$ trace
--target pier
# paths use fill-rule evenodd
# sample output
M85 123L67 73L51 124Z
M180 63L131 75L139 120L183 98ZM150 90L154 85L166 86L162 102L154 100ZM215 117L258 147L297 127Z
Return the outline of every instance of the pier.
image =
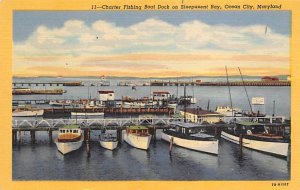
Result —
M81 125L83 129L88 128L95 130L100 130L108 128L115 129L119 128L123 128L123 130L126 126L135 125L154 125L161 126L157 128L162 129L174 122L184 120L181 118L175 118L161 117L163 118L155 117L141 117L139 118L116 118L94 119L33 119L13 120L12 125L14 130L35 130L33 129L44 131L50 128L54 130L65 125L76 124Z
M48 132L49 139L49 143L53 142L52 136L52 132L57 130L61 127L72 124L76 124L80 125L82 130L86 133L88 133L92 130L107 130L105 129L117 130L117 136L120 141L122 137L122 132L127 126L136 125L143 125L149 128L149 131L154 141L156 138L156 129L167 129L173 124L179 121L182 122L185 120L182 118L158 117L140 117L138 118L117 118L95 119L35 119L13 120L12 125L12 140L14 144L21 144L21 131L29 131L31 138L31 143L35 145L35 133L38 131L43 131ZM276 133L280 133L285 134L285 132L290 130L290 123L286 122L283 117L258 117L254 118L248 117L241 117L240 119L246 120L250 121L254 119L263 123L268 127L270 131L276 131ZM200 127L205 128L207 132L216 136L220 136L222 129L228 127L232 126L232 124L222 122L214 123L209 123L203 122L199 123Z
M14 89L13 88L12 95L29 95L40 94L57 95L62 95L65 91L62 89L45 90L36 90L28 89L24 90Z
M26 86L24 85L29 86L47 86L45 85L52 86L83 86L83 83L81 82L12 82L13 86Z
M242 82L228 82L230 83L224 82L188 82L162 81L153 81L149 84L152 86L229 86L227 85L232 86L291 86L290 81L244 81L244 83Z
M30 131L31 143L34 144L36 143L35 136L36 138L36 132L41 131L48 132L49 139L49 143L53 143L52 131L57 131L62 126L73 124L78 124L84 132L85 138L87 138L91 130L105 130L107 129L116 130L118 139L120 142L122 139L122 130L126 129L127 126L136 125L143 125L149 127L149 132L152 136L153 140L156 140L156 129L165 129L169 128L172 123L179 121L183 121L183 118L155 118L122 118L100 119L43 119L37 120L33 119L23 120L14 120L12 124L12 138L13 144L21 144L22 135L21 132L24 131ZM200 127L209 128L213 131L220 131L222 130L217 128L227 127L230 125L224 123L220 124L204 124ZM85 139L88 143L90 140Z
M69 114L72 112L81 112L85 113L102 112L105 114L165 114L172 115L174 112L174 108L133 108L113 107L93 108L69 108L63 107L65 108L48 108L44 109L44 114L46 115L59 114Z

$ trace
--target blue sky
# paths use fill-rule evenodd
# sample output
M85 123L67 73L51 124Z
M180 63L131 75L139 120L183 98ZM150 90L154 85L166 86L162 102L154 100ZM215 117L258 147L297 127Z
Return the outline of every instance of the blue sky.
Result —
M63 75L70 76L124 76L147 77L204 76L224 75L224 69L226 65L232 75L238 74L237 67L242 68L245 75L289 75L290 22L291 16L290 11L14 11L13 16L14 61L13 68L14 76L32 76L36 75L55 76Z
M116 12L112 11L41 11L14 11L13 16L14 19L13 32L14 41L20 41L24 40L40 25L44 25L50 27L62 27L65 21L72 19L84 20L88 25L100 19L115 23L119 26L128 26L134 23L140 22L150 17L158 18L169 23L178 24L191 20L201 20L206 23L214 25L219 24L223 24L233 26L243 26L255 24L259 24L266 25L279 33L286 35L290 35L291 11L120 11Z

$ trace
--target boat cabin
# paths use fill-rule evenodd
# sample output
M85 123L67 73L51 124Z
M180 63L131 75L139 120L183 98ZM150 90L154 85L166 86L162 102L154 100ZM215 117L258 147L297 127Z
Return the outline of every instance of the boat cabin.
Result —
M81 134L80 131L80 129L59 129L60 134L70 133L75 134Z
M171 96L170 92L164 91L154 91L153 94L153 100L166 100L171 98Z
M116 98L115 97L114 91L104 90L100 91L98 91L99 95L99 100L102 101L112 101Z
M251 122L243 121L241 122L236 122L234 128L233 127L234 132L236 135L245 134L249 135L263 133L267 133L267 131L264 125L260 123L255 122Z
M81 130L79 125L67 125L59 129L59 135L57 140L59 141L57 142L72 142L80 140L81 136Z
M131 126L127 128L126 129L126 133L129 133L134 134L140 136L147 136L149 135L149 131L147 127L143 126Z
M194 134L200 132L202 128L201 127L199 124L192 123L186 122L188 123L182 122L178 122L174 124L175 127L174 128L177 133L185 134L187 135Z
M180 115L183 116L185 115L187 120L191 122L198 123L206 122L211 123L215 123L221 121L223 117L223 115L219 113L207 110L203 110L200 108L189 108L181 110L180 111Z
M197 124L189 122L176 122L170 125L174 126L170 129L164 130L164 134L165 132L166 134L180 138L192 140L202 140L206 141L215 140L217 139L213 136L208 134L205 128L199 124Z

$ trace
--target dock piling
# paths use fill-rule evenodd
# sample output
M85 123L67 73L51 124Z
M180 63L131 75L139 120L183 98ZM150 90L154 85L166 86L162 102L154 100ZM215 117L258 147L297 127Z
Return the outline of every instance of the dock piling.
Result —
M218 127L216 126L214 126L214 129L215 137L217 137L219 132L218 131Z
M86 146L87 156L90 157L90 129L86 129L85 131L86 135L85 134L86 138Z
M172 151L173 141L174 140L172 136L170 140L169 150L169 154L171 154Z
M123 142L122 141L122 130L123 129L119 128L117 130L117 138L119 143Z
M48 129L49 143L52 144L53 143L52 132L51 128Z
M36 142L35 135L35 131L30 131L31 139L31 144L35 144Z
M21 145L21 130L19 130L18 133L18 145Z
M240 157L244 156L243 155L243 134L240 134L239 138L240 152Z
M156 127L154 125L153 130L153 140L156 141Z
M17 144L17 131L13 130L12 133L12 138L13 144Z

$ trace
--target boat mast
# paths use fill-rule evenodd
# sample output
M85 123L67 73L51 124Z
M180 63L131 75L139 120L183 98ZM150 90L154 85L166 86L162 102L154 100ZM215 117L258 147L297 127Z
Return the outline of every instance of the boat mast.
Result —
M90 97L90 89L89 85L90 87L90 82L89 81L87 82L88 88L88 97L87 97L89 101Z
M193 99L194 101L194 95L195 97L194 93L195 95L194 90L194 80L192 76L192 84L191 82L192 88L192 96L190 102L191 104L192 102ZM194 111L195 111L195 105L193 102L192 106ZM194 113L194 121L196 124L196 117Z
M273 100L273 111L272 115L274 118L275 114L275 100Z
M187 112L186 105L187 101L186 100L186 85L184 82L184 122L186 122L186 110Z
M176 94L177 104L179 101L178 95L178 91L179 89L178 90L179 86L179 81L177 76L177 89Z
M227 81L227 85L229 93L230 100L230 104L231 108L230 106L232 112L232 116L234 116L234 114L232 102L231 89L230 88L229 79L228 75L227 66L225 66L226 74Z
M252 115L253 112L252 105L251 104L247 90L245 86L244 80L241 72L240 68L238 67L242 81L243 85L247 98L250 108L251 112Z
M209 110L210 106L210 99L208 99L207 106L207 110Z

